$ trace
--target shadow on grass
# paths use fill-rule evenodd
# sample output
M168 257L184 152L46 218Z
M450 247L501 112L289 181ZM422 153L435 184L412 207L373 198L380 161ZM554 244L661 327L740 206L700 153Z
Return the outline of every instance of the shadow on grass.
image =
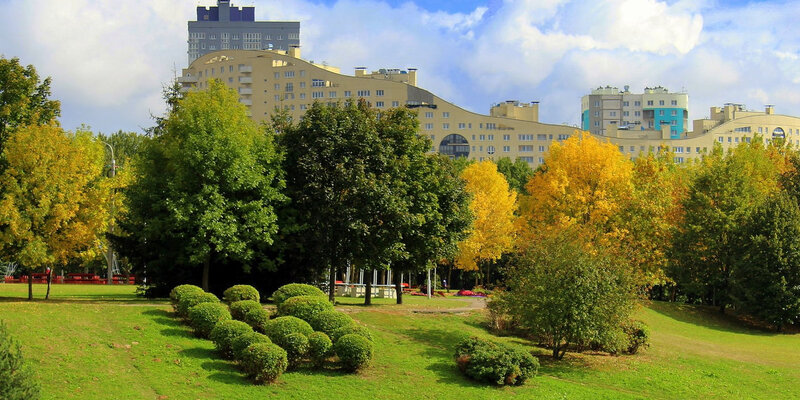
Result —
M197 347L192 348L181 349L178 353L179 355L191 358L202 360L216 360L213 362L219 362L225 364L227 364L223 361L219 360L220 356L219 357L213 349Z
M28 302L54 304L70 304L93 305L101 305L105 304L120 305L162 306L162 301L151 301L147 299L135 298L121 298L111 297L103 298L103 296L86 297L82 296L71 296L67 298L54 297L49 299L44 299L44 296L37 295L34 299L29 301L27 296L21 297L8 297L4 296L0 297L0 302ZM163 302L163 305L168 305L168 302Z
M779 335L779 333L749 324L745 321L727 313L722 315L716 307L652 301L646 305L649 309L674 320L706 328L724 332L764 336L774 336Z
M196 337L189 331L185 329L177 328L170 328L166 329L162 329L160 332L162 335L171 337L194 338Z

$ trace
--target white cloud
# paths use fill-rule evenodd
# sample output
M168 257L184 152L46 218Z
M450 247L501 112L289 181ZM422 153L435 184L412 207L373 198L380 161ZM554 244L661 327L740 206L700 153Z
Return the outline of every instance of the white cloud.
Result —
M541 120L556 123L579 121L580 96L597 86L629 84L635 92L646 86L664 85L675 92L684 88L690 93L691 119L706 115L708 107L726 102L746 103L757 109L767 102L776 104L776 112L800 115L800 34L795 28L800 2L756 3L733 7L716 0L695 1L621 0L507 0L457 13L424 11L411 0L394 7L380 0L339 0L327 6L312 0L260 0L255 3L258 19L300 20L304 58L341 67L343 72L351 75L354 66L420 68L419 84L444 98L473 111L486 112L491 103L508 99L541 100ZM133 0L9 0L0 3L0 53L34 64L42 74L53 76L54 96L62 100L67 128L85 122L105 130L134 129L151 124L148 114L161 111L160 86L171 78L174 64L180 70L186 63L186 21L194 18L195 1Z

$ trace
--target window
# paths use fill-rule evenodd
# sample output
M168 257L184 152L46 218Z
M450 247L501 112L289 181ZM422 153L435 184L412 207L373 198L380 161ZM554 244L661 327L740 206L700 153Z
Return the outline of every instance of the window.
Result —
M301 77L305 77L305 70L300 70L299 72L299 76Z
M648 100L647 103L648 106L653 106L654 104L655 103L651 100Z
M671 100L671 105L677 105L677 100Z
M495 135L492 134L488 135L488 139L489 141L493 141L494 140L494 136Z
M675 148L674 146L674 151L676 154L680 154L683 153L683 147L681 146L676 146Z
M279 89L280 91L280 84L276 83L275 85L274 83L274 90L278 91Z
M361 90L357 91L357 96L360 97L369 97L370 95L370 91L368 90Z
M325 82L324 80L316 79L312 79L312 87L323 87L325 86Z
M677 126L677 120L672 120L671 119L670 124L673 126Z
M276 79L276 80L280 78L280 72L274 72L274 79Z
M503 152L510 152L510 146L503 146Z
M285 71L284 73L284 77L287 78L291 78L295 76L295 72L293 71Z
M320 91L316 91L318 92L312 92L312 99L324 98L324 92Z
M594 107L600 107L600 103L599 101L595 101L594 103Z
M616 117L616 111L611 111L610 114L610 116L615 117Z
M558 140L560 141L567 140L570 136L571 135L565 134L559 134L558 136Z
M538 149L539 152L544 152L545 150L545 146L539 146Z
M542 141L547 140L547 135L545 134L538 134L537 136L537 140Z
M722 137L718 137L718 141L719 143L723 143L724 142L724 138Z
M623 111L623 116L628 117L629 115L629 111Z
M488 146L487 149L487 153L491 155L495 153L495 147L493 146Z
M641 106L641 101L635 101L634 104L634 106Z
M425 118L433 118L433 112L426 112L425 114Z
M426 123L424 126L426 130L432 130L433 128L433 124L431 123Z
M672 110L671 112L671 116L677 116L677 110Z
M457 134L449 134L440 142L439 149L440 153L454 158L461 157L469 157L469 146L466 138Z
M384 102L382 101L377 101L376 103L376 107L379 108L383 108L384 106Z
M594 121L594 126L597 127L599 126L599 121Z
M518 135L518 140L521 141L530 141L534 140L533 138L533 134L522 134Z
M659 103L659 105L664 105L665 104L664 100L660 100Z
M641 111L635 111L635 116L641 116Z
M300 99L304 99L306 98L306 94L304 93L300 93L299 97Z
M376 90L376 96L384 96L384 90Z
M449 118L449 112L443 112L442 115L443 118Z
M629 106L629 102L628 101L624 101L623 104L624 107L628 107Z
M464 129L466 128L466 124L464 123L458 123L458 129Z
M659 110L659 116L664 116L664 110Z
M503 140L506 141L510 141L510 135L503 135Z
M534 158L532 157L518 157L518 159L528 163L532 163L534 162Z
M630 152L634 152L635 150L635 146L630 146L629 150Z
M299 84L300 89L301 88L305 88L306 87L306 83L305 81L301 81Z
M443 123L442 126L444 130L448 130L449 128L449 123Z
M348 98L351 97L352 97L352 95L351 91L344 91L344 97Z
M595 117L599 117L600 115L600 111L595 111L594 114Z
M521 152L533 152L533 146L531 145L521 145L518 147L518 151Z
M541 164L545 163L544 162L544 158L543 157L539 157L538 159L538 163Z
M330 91L329 94L329 98L336 98L337 96L337 92L335 91Z
M484 141L485 139L485 135L479 135L479 140Z
M684 158L682 157L674 157L674 162L677 163L682 163L684 162Z
M392 101L392 107L399 107L399 101Z

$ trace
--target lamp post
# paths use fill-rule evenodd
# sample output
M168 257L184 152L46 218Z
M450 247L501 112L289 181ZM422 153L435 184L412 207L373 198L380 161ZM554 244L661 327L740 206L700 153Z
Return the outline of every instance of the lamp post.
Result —
M114 253L110 241L107 246L107 284L113 284L113 267ZM107 142L102 142L110 149L111 153L111 168L110 179L115 177L116 166L113 147ZM113 200L113 196L112 194L111 205L111 209L109 225L109 233L113 233L114 228L113 211L114 205Z

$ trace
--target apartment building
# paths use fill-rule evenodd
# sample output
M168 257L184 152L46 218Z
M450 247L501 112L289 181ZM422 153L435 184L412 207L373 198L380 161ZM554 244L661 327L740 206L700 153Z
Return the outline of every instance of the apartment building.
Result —
M663 126L668 126L670 131L670 138L676 139L685 134L688 128L688 93L671 93L664 87L645 88L643 93L631 93L627 85L622 92L615 87L607 86L592 90L590 94L583 96L581 100L582 108L581 121L582 129L590 132L596 135L605 136L607 130L612 127L621 130L649 130L660 131Z

